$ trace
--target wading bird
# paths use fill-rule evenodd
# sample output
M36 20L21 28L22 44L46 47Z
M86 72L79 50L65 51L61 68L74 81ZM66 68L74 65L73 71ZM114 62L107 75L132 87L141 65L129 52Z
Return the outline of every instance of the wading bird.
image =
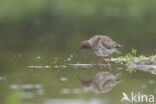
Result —
M100 57L100 65L99 63L100 67L100 71L102 71L102 57L104 57L108 56L109 58L108 64L109 66L109 72L111 72L111 64L110 66L111 58L111 54L115 52L115 53L120 54L121 52L117 49L122 46L111 39L111 38L105 35L95 35L88 40L86 40L81 43L80 50L83 49L89 49L95 53L96 55Z

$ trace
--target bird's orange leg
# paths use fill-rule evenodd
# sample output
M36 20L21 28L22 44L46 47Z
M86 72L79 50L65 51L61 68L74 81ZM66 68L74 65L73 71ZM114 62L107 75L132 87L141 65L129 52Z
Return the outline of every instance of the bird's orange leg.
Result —
M112 70L111 67L111 62L110 64L111 60L111 55L108 55L109 57L108 65L110 74Z
M100 68L100 72L102 72L103 67L102 66L102 56L100 56L100 63L99 64Z

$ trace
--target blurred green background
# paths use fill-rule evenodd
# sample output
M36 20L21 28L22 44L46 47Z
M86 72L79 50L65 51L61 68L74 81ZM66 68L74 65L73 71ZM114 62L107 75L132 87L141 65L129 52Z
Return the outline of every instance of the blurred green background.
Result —
M156 1L154 0L117 0L119 1L111 0L53 0L0 0L0 31L1 39L6 41L9 39L15 40L18 38L20 42L21 39L25 40L27 37L27 40L39 41L39 38L53 38L54 40L58 39L58 45L61 41L65 43L69 40L74 40L79 42L90 37L95 34L104 34L108 35L117 40L126 47L130 48L132 47L136 48L136 47L140 49L140 51L149 52L149 50L144 48L145 47L151 49L155 49L156 40L155 42L156 36L156 13L154 12L156 9L155 5Z
M130 93L132 91L140 91L148 94L153 93L156 91L153 84L150 84L150 80L155 81L155 76L150 74L139 72L132 74L124 71L123 79L126 81L119 85L115 90L108 94L104 95L97 95L80 90L80 94L69 93L67 95L60 93L63 89L68 88L69 92L75 91L76 88L81 88L81 85L75 77L76 75L88 78L94 76L97 72L98 66L91 68L80 68L75 70L75 67L72 67L68 64L85 63L97 64L98 60L96 56L90 52L86 51L81 53L78 57L74 58L69 62L65 61L79 48L80 42L89 38L95 34L102 34L110 36L113 39L124 46L121 50L123 55L130 51L132 47L138 51L138 55L143 54L147 56L155 54L156 50L156 0L0 0L0 72L0 103L13 104L20 104L21 100L18 94L21 92L25 94L23 98L24 100L22 104L49 104L47 99L54 99L66 98L70 99L77 98L85 99L87 104L90 104L89 101L95 98L96 104L101 104L105 101L109 104L120 104L121 92L126 91ZM50 70L44 67L37 69L27 68L32 65L41 66L51 66ZM32 88L28 89L16 88L17 92L11 87L13 86L17 87L27 85L31 85ZM68 78L67 82L61 82L59 79L63 77ZM121 71L116 71L116 69L121 66L115 65L112 67L116 73ZM45 91L41 95L37 95L38 91ZM40 88L34 88L35 84L40 85ZM25 98L25 96L29 96L30 98ZM63 68L64 65L68 68ZM82 102L76 100L78 103ZM63 102L68 102L63 100Z

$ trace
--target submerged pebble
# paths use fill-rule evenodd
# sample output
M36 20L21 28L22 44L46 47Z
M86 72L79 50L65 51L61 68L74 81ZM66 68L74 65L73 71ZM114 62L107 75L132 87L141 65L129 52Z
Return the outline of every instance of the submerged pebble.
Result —
M156 74L156 57L151 57L153 58L148 58L141 60L137 60L129 61L126 65L130 68L139 69L137 70L149 72L153 74Z

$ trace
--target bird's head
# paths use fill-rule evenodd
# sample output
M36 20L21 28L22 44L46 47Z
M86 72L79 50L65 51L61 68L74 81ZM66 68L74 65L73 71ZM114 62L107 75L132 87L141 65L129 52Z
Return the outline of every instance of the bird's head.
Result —
M79 50L86 49L91 49L91 45L90 44L87 40L82 42L78 51L76 51L76 55L77 54L81 51Z
M90 43L86 40L87 41L83 41L80 46L80 49L90 49L91 47Z

